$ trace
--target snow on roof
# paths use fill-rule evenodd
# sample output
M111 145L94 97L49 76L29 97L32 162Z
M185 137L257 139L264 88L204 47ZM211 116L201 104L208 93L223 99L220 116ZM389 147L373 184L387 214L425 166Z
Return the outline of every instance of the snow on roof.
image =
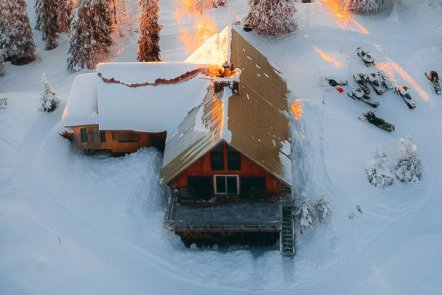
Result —
M230 61L230 54L231 32L231 28L232 27L228 26L221 31L222 32L217 33L212 36L207 40L184 61L188 63L211 64L222 65L225 61Z
M232 31L231 48L234 53L230 62L243 69L240 81L241 85L239 92L233 91L227 84L222 91L215 92L213 85L209 90L203 103L197 108L193 109L181 124L177 132L168 137L164 153L163 166L161 171L162 183L168 183L188 167L222 141L227 143L245 156L288 185L292 186L291 136L290 138L287 95L287 84L262 54L236 32ZM258 60L261 66L255 65ZM219 82L217 78L214 83Z
M71 90L63 113L62 121L65 126L70 126L94 124L98 124L97 111L97 77L95 73L88 73L82 74L76 76L72 84Z
M162 79L171 80L183 74L197 69L201 67L200 65L194 63L172 62L152 62L148 63L134 62L117 62L115 63L102 63L97 66L96 72L102 77L108 79L114 79L127 84L140 84L144 83L155 84L156 79Z
M203 100L211 81L204 78L200 72L199 66L194 64L176 63L111 63L98 65L97 71L100 77L97 84L99 120L100 130L130 130L150 132L159 132L166 131L170 134L175 131L179 124L187 115L190 110L200 104Z

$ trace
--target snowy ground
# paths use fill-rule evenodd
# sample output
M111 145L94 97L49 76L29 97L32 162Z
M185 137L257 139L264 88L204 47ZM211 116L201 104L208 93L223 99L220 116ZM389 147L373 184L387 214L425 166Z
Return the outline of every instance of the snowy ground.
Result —
M345 22L328 11L325 1L317 1L311 4L297 4L300 31L277 39L256 37L252 32L245 35L277 65L284 71L293 94L303 101L303 118L295 124L296 154L303 155L294 163L303 170L298 173L296 192L317 196L325 193L334 211L330 224L314 231L308 231L298 238L298 253L294 260L282 258L278 251L257 251L237 250L227 251L187 249L161 225L164 211L163 190L158 184L159 154L150 148L122 158L86 157L71 147L67 141L59 137L61 108L51 114L39 113L37 109L41 73L45 71L64 104L74 75L66 73L65 64L68 38L61 36L60 47L50 52L43 51L39 32L35 32L35 39L39 46L37 61L25 66L6 65L7 76L0 78L0 97L8 97L9 103L6 110L0 110L0 294L240 294L244 293L315 294L441 294L442 256L439 250L442 243L442 187L436 183L442 178L442 158L438 152L442 142L442 97L434 95L422 72L432 69L442 72L442 9L417 1L404 1L383 15L360 17ZM417 100L417 108L411 112L392 92L382 96L378 114L396 125L396 132L389 134L356 118L369 108L320 83L324 75L350 80L353 73L370 71L356 58L355 49L359 45L372 52L379 63L389 65L398 83L415 83L411 94ZM395 184L383 191L368 184L364 172L376 147L386 152L392 162L398 154L400 138L410 134L417 145L424 167L423 181L418 184ZM174 18L174 1L161 1L162 55L164 60L183 60L186 56L178 35L180 28ZM114 60L131 61L135 60L136 38L132 21L127 22L113 49ZM246 0L234 0L232 4L232 20L246 12ZM210 11L220 29L226 24L227 9L221 8ZM136 0L130 0L127 6L132 15L136 15ZM179 24L191 27L193 21L184 18ZM329 61L322 58L320 52L329 56Z

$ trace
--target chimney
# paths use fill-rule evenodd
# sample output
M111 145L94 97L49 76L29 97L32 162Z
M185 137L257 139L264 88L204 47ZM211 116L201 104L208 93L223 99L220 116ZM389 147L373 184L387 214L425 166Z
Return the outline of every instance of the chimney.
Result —
M227 77L231 75L231 66L229 62L227 60L223 65L223 76Z

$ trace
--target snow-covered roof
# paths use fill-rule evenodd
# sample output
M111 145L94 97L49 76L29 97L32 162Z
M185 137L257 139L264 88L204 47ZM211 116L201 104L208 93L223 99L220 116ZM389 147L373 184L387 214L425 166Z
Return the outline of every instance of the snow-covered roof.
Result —
M97 85L99 120L100 129L107 130L130 130L150 132L160 132L165 131L169 133L174 132L178 125L187 115L190 110L201 103L211 82L203 77L200 65L185 63L108 63L97 66L97 73L99 77Z
M163 183L169 183L188 167L197 161L219 143L224 141L270 173L288 185L292 185L291 140L289 126L289 115L287 97L287 84L264 56L234 30L232 30L232 40L231 44L232 56L230 61L242 69L239 80L240 86L239 92L235 92L227 85L222 91L216 92L213 86L209 89L203 103L193 109L180 125L176 133L169 135L166 145L161 173Z
M97 103L97 75L94 73L89 73L85 74L81 74L76 76L72 84L71 90L63 114L62 121L65 126L72 126L94 124L98 124Z
M228 26L220 32L215 34L208 39L187 58L184 62L191 63L209 64L222 65L226 61L230 61L230 48L232 27Z

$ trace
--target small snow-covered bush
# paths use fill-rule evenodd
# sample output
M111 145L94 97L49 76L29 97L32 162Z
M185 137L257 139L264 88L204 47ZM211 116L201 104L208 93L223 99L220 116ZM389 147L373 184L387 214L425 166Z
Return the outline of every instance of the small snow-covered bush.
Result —
M331 213L331 210L327 201L322 197L319 199L313 199L305 197L302 197L295 200L295 209L294 214L301 229L301 230L308 229L314 227L317 223L323 224L327 222Z
M49 82L46 78L45 74L42 75L43 90L40 95L40 100L39 111L51 112L55 110L59 102L58 98L56 96L55 92Z
M323 196L320 199L316 201L315 208L316 215L319 223L323 224L327 222L330 216L331 212L331 210L328 203Z
M365 170L367 175L368 181L372 184L377 187L384 188L394 183L394 178L390 170L387 166L387 155L383 152L376 150L372 162L366 170Z
M314 207L312 199L307 198L303 197L303 198L298 199L295 205L295 215L298 219L301 227L303 229L311 228L313 226L314 214Z
M1 97L0 100L0 110L5 109L8 103L7 98L5 97Z
M412 140L410 136L406 136L408 137L401 139L401 144L400 153L395 166L395 174L397 179L402 182L418 182L422 177L422 165L421 160L417 158L416 149L416 145L412 143Z
M385 0L347 0L346 6L349 10L353 12L362 14L367 13L372 13L377 12L383 9L385 4Z

